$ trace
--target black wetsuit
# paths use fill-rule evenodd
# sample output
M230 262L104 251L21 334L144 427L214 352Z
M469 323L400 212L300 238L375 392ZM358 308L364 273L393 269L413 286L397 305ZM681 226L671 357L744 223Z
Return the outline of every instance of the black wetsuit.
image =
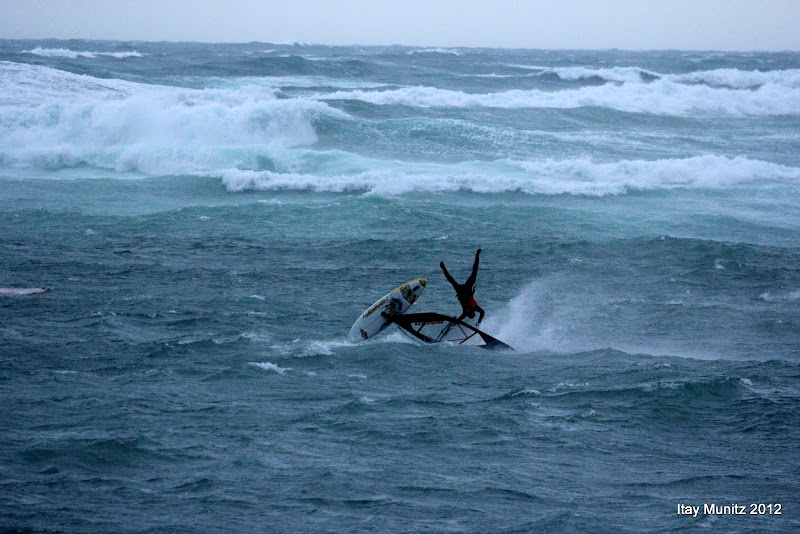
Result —
M445 276L454 288L463 311L462 315L458 319L460 320L466 317L474 318L476 310L480 315L476 324L480 324L484 316L485 312L477 303L474 297L476 279L481 249L477 249L471 274L464 284L458 284L448 272L443 262L439 262Z

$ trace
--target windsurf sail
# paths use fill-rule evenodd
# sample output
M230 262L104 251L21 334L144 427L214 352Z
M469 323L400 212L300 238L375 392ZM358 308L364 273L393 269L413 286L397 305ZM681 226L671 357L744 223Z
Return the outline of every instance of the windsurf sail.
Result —
M402 314L391 318L403 332L424 342L431 343L449 342L454 344L479 346L490 349L507 349L514 350L510 346L471 325L452 317L437 313L431 313Z

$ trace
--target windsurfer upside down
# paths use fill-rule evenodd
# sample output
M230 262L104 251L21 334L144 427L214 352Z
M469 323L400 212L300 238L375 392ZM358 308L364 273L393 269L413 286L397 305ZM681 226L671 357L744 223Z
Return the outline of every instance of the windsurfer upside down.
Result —
M480 316L475 326L480 325L485 314L484 310L478 305L474 297L476 279L481 249L479 248L476 253L472 271L470 275L464 284L458 284L448 272L443 262L440 262L440 266L443 271L445 276L454 288L459 302L462 306L463 314L457 319L461 320L466 317L471 318L475 318L475 312L478 312Z

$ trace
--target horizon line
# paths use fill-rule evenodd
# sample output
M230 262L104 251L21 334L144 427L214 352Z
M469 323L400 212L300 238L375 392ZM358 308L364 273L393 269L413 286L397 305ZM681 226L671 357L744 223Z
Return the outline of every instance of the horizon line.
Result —
M758 48L751 49L697 48L636 48L602 47L595 48L555 47L494 46L456 45L426 45L393 43L389 44L362 44L358 43L344 44L335 44L297 40L268 41L253 40L231 41L206 41L190 39L170 40L122 39L74 37L40 37L8 38L0 36L0 41L87 41L117 43L147 43L158 44L162 43L179 44L214 44L233 45L264 44L280 46L312 46L333 48L337 47L388 48L434 49L513 50L548 51L610 51L633 52L667 52L672 51L687 52L764 53L798 53L800 49Z

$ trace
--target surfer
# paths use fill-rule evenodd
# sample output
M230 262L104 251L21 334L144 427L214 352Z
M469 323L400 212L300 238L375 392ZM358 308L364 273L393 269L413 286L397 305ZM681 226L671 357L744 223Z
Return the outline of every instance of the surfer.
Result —
M476 310L480 315L476 325L480 325L485 313L483 309L478 305L474 297L476 279L481 249L477 249L471 274L464 284L458 284L448 272L443 262L440 262L440 266L443 271L445 276L454 288L456 292L458 300L462 307L463 313L458 319L461 320L466 317L474 319Z

